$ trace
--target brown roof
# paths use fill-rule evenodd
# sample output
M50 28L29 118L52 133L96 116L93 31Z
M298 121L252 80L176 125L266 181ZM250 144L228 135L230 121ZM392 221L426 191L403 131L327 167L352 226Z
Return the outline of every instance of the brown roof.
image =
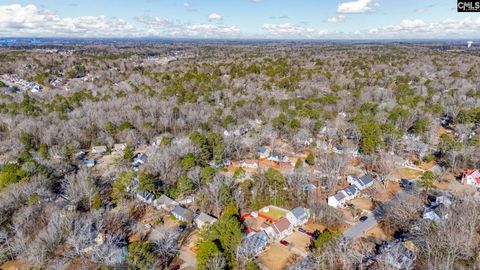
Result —
M272 226L275 232L278 234L289 229L291 225L291 223L285 218L283 218L273 224Z

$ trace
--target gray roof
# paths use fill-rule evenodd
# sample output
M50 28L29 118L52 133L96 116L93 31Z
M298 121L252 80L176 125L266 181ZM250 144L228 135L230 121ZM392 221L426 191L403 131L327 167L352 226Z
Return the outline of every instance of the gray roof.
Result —
M175 201L167 196L163 194L160 196L161 197L157 199L157 203L161 205L171 205L176 204L176 201Z
M343 190L350 196L355 194L359 191L358 190L355 186L351 185L352 186L349 186Z
M217 219L213 217L202 212L195 219L203 222L207 222L211 224L215 222Z
M241 246L239 247L241 251L251 255L256 255L266 247L268 243L268 236L265 231L261 231L249 235L243 239Z
M373 178L369 175L366 175L362 177L357 181L363 186L366 186L373 182Z
M261 146L257 147L257 150L261 153L263 153L267 151L267 148L264 146Z
M343 190L341 190L337 192L334 197L336 200L340 202L341 201L346 198L345 194L341 191Z
M190 219L193 214L191 211L178 205L176 205L172 212L175 214L175 215L183 217L186 219Z
M303 207L296 207L291 211L294 216L298 219L301 220L308 219L308 214L307 216L306 209Z

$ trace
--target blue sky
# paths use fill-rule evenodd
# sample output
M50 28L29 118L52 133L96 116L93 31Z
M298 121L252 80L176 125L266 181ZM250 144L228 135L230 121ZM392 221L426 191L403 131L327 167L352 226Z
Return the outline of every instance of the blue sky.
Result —
M456 13L456 0L316 0L176 0L82 0L50 0L10 1L0 0L0 36L71 37L148 37L236 38L325 39L331 38L364 39L389 38L478 38L480 33L480 13Z

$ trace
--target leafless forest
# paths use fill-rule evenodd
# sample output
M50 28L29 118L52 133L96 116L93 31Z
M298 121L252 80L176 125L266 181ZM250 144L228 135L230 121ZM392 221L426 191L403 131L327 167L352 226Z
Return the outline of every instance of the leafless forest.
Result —
M144 194L151 194L157 199L165 195L178 201L193 197L194 201L185 207L196 213L205 212L217 218L216 227L195 232L199 239L195 249L198 269L261 269L261 259L240 251L245 225L239 216L270 204L290 209L300 205L310 210L310 220L328 228L306 253L288 264L290 269L395 269L391 262L405 255L394 247L383 253L379 252L386 240L412 243L409 269L480 269L480 200L475 188L468 189L460 182L465 172L480 168L480 52L463 46L427 44L193 44L117 43L44 47L0 47L0 74L9 74L42 85L42 91L33 93L5 82L0 92L0 265L14 263L37 269L171 269L182 258L192 225L179 230L166 210L153 207ZM341 232L354 221L345 222L346 212L354 218L360 211L355 206L339 209L327 205L327 198L343 187L346 177L353 173L373 175L375 187L362 192L382 214L378 226L386 239L368 235L352 240L341 237ZM266 146L289 156L298 156L288 169L260 169L252 173L246 168L229 169L232 165L219 166L222 162L256 160L259 146ZM440 173L425 170L421 176L410 178L418 188L403 192L403 197L386 203L378 197L401 178L395 174L404 164L418 168L434 163ZM435 210L440 221L423 218L426 206L432 203L431 196L450 198ZM140 153L149 157L138 166L131 167ZM97 154L91 148L106 145L106 153ZM314 190L303 189L308 184L316 186ZM116 144L125 144L120 151L115 150ZM95 166L87 166L90 157Z

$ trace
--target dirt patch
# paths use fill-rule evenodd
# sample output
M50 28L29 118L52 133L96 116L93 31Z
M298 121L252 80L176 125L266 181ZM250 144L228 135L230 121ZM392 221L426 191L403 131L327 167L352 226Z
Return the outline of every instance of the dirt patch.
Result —
M384 241L392 240L393 238L393 236L392 235L388 235L377 225L366 233L367 238L368 237L372 237L379 240Z
M25 270L30 269L28 265L29 264L27 264L20 260L13 260L5 262L2 266L1 264L0 268L2 270Z
M444 181L436 181L434 184L435 187L442 190L446 190L457 194L473 194L476 192L476 188L472 186L466 185L464 185L456 181L454 176L452 174L452 177L450 177L442 179Z
M269 248L258 257L259 262L270 270L277 270L286 269L290 265L296 260L297 256L288 250L288 248L278 243L272 243Z
M434 161L431 161L427 163L423 163L420 165L418 167L423 170L428 170L435 166L436 165L437 165L436 161L432 160Z
M308 231L309 232L314 232L316 230L320 230L318 231L322 232L327 228L321 224L312 222L309 222L302 226L302 227Z
M291 235L284 239L288 242L294 247L303 252L308 252L309 250L310 240L310 236L307 235L307 234L297 231Z
M356 198L348 202L348 203L353 205L354 206L359 209L371 211L373 210L373 204L371 200L372 199L361 197L357 198Z
M401 190L400 184L397 182L391 181L387 181L386 184L386 189L385 189L381 186L377 188L378 192L372 197L375 199L384 202L391 199L394 196Z

